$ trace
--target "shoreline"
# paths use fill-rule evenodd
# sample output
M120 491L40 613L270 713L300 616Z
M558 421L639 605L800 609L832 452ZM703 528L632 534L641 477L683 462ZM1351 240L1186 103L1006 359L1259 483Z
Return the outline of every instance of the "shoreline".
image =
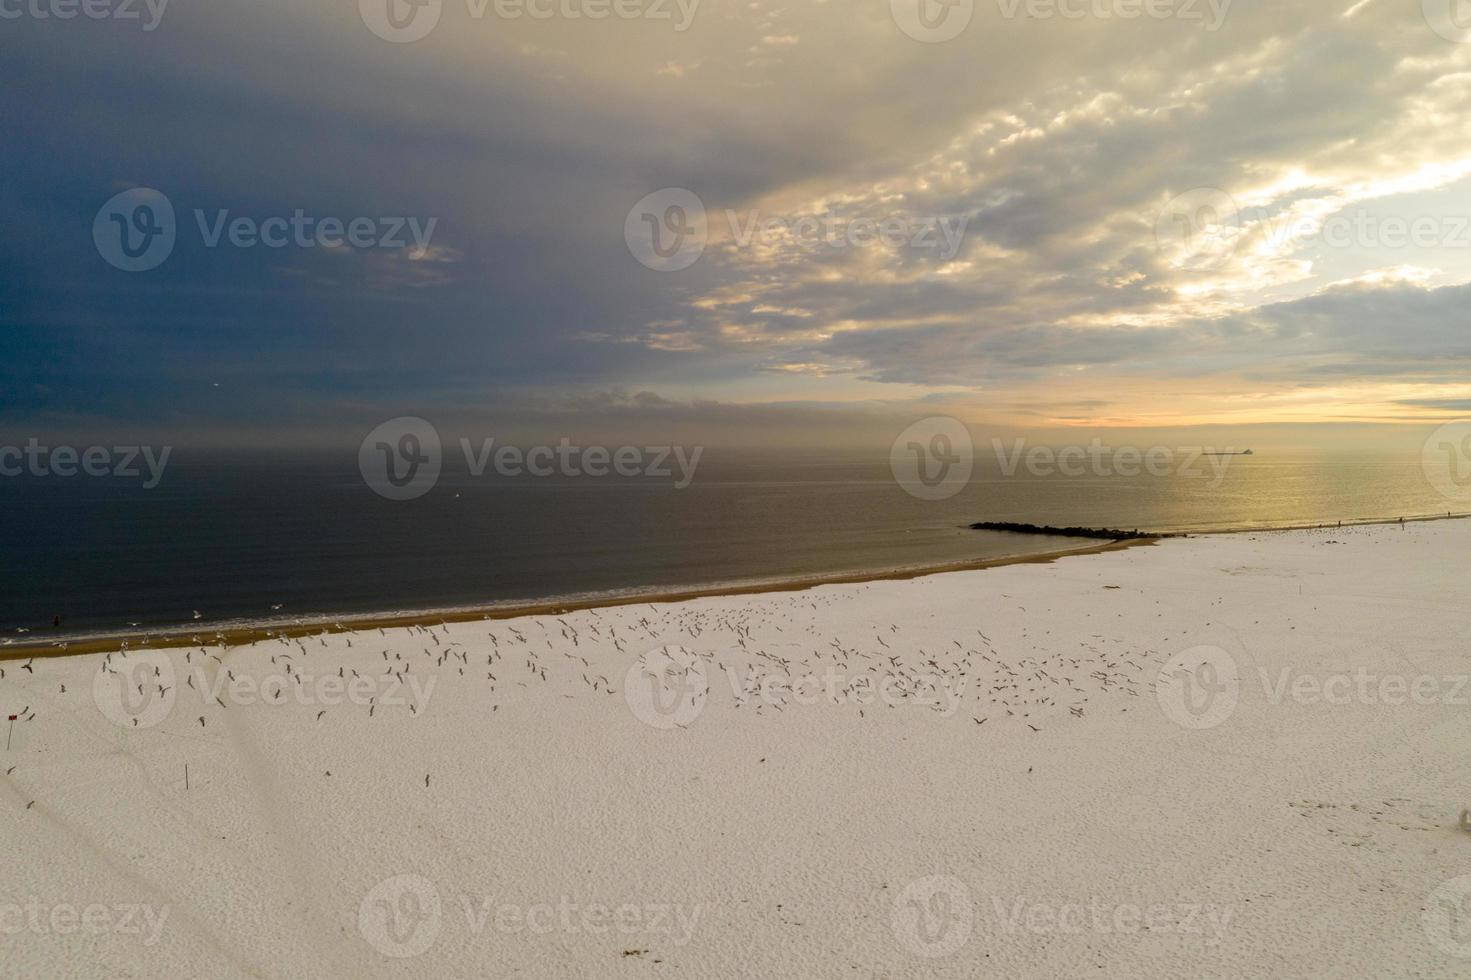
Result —
M1153 545L1159 539L1154 537L1112 541L1034 554L1006 556L920 566L836 573L775 580L559 600L533 600L503 604L318 617L282 624L263 623L221 628L180 626L154 631L131 631L27 645L0 647L0 663L24 659L79 656L116 650L126 641L130 648L165 649L215 645L240 646L264 640L384 629L510 619L646 604L666 605L704 598L797 592L821 586L907 580L950 572L971 571L1020 564L1046 564L1068 556L1104 553L1136 546Z
M1471 514L1451 513L1388 519L1364 519L1342 522L1263 527L1234 527L1172 532L1148 532L1138 537L1037 553L908 567L865 570L689 588L622 593L596 597L515 601L500 604L340 615L322 615L286 623L260 622L223 628L179 626L152 630L126 631L0 647L0 663L33 658L61 658L118 650L125 642L130 648L167 649L214 645L239 646L267 640L371 630L510 619L643 604L664 605L699 599L802 591L821 586L907 580L952 572L983 570L1020 564L1048 564L1067 557L1105 553L1137 546L1150 546L1169 538L1332 529L1465 519Z

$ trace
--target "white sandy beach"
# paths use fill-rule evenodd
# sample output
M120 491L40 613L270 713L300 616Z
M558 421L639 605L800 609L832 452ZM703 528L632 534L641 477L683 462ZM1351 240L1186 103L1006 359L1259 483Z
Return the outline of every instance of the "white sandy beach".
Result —
M17 714L0 791L0 964L4 976L255 977L1438 977L1471 975L1471 878L1471 833L1458 825L1471 800L1471 685L1467 685L1471 521L1199 537L1060 561L876 583L297 640L3 663L0 714Z

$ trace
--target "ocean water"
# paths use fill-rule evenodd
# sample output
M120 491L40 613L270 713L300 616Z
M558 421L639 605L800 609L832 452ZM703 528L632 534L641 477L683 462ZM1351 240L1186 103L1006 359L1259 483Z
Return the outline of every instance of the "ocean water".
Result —
M920 499L895 481L887 455L739 454L706 450L691 486L677 490L669 477L477 477L451 460L432 491L408 502L383 499L363 482L355 453L322 458L174 453L160 485L146 490L138 479L22 476L0 479L4 561L0 565L0 636L28 627L35 637L197 622L200 627L273 618L409 610L712 585L929 565L1057 550L1067 541L969 530L965 525L981 520L1177 531L1439 515L1455 508L1423 476L1419 454L1272 454L1229 458L1219 480L1203 460L1192 475L1138 476L1007 473L990 453L978 458L972 479L947 500Z

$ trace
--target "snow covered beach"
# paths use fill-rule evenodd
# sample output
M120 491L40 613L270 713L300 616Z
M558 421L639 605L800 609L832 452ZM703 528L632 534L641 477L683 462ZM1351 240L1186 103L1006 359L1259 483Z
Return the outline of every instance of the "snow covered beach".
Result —
M1466 641L1471 521L1456 521L1171 539L1146 547L927 577L479 622L0 663L0 714L15 715L0 788L7 873L0 889L0 958L8 975L296 976L1447 976L1471 972L1471 835L1459 823L1471 802Z

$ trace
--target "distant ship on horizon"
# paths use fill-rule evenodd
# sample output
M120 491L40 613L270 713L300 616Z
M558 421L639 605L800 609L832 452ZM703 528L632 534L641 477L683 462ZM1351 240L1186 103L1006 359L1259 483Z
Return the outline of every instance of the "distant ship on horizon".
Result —
M1254 455L1254 451L1249 448L1239 452L1233 451L1225 451L1221 452L1209 451L1203 453L1203 455L1210 456L1250 456Z

